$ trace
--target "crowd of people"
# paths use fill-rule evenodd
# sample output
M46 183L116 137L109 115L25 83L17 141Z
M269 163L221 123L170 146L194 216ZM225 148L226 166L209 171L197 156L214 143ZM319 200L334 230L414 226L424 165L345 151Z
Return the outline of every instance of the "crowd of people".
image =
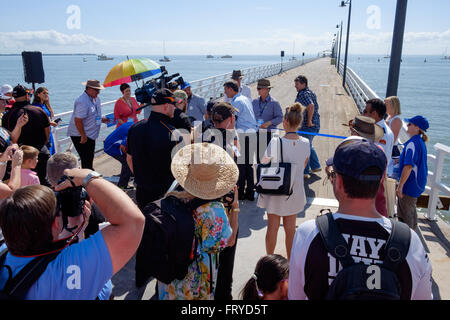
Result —
M350 268L375 265L381 266L383 276L388 269L394 285L365 292L387 299L386 292L399 299L431 299L431 265L418 235L416 203L425 188L427 173L426 131L430 125L422 115L407 119L409 139L400 151L398 139L402 125L399 98L369 99L363 112L348 123L350 137L339 144L333 156L322 164L312 144L321 127L319 106L316 95L309 87L307 77L302 74L293 80L298 97L284 111L271 92L272 86L268 78L257 81L258 96L253 99L239 69L223 84L225 99L206 101L193 93L189 82L172 89L157 89L151 97L151 112L133 98L129 84L120 85L121 96L115 104L113 120L103 115L99 95L104 88L97 79L84 82L85 90L76 100L67 132L80 158L70 152L56 153L50 128L58 125L49 97L49 89L42 87L34 92L22 85L1 87L0 98L1 123L0 134L0 227L2 232L0 264L0 289L18 299L112 299L112 278L144 245L141 240L147 231L149 205L174 197L191 210L194 226L193 260L184 277L167 283L158 279L154 300L232 300L233 273L239 236L240 202L257 200L257 206L266 210L267 217L266 254L259 261L239 297L244 300L325 299L347 297L349 288L342 288L342 278L354 276ZM339 205L338 212L296 226L297 215L304 210L306 203L305 184L311 176L321 171L323 166ZM116 129L103 141L105 153L122 163L118 185L106 181L94 168L94 154L102 123L116 123ZM255 195L261 177L254 175L255 167L290 163L289 195L266 192ZM13 286L37 260L44 266L29 284L22 292ZM143 287L148 281L145 259L138 255L136 259L136 287ZM285 231L286 256L274 254L281 220ZM135 188L135 202L124 191ZM398 248L399 256L391 257L391 246ZM146 116L137 121L143 106ZM397 213L392 209L397 198Z

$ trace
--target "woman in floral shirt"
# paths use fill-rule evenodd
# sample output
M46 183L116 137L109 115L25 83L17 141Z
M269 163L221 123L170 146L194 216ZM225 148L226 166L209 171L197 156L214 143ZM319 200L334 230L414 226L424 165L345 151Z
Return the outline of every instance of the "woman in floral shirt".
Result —
M204 143L188 145L179 151L172 160L172 172L175 178L185 191L179 192L172 192L168 194L187 202L197 198L211 201L194 210L193 215L195 226L195 236L198 241L196 259L189 267L186 277L182 280L175 279L169 285L158 281L158 294L160 300L213 300L218 268L218 253L226 247L232 232L224 206L220 201L214 200L222 197L235 187L239 173L236 165L232 158L221 148L213 144Z

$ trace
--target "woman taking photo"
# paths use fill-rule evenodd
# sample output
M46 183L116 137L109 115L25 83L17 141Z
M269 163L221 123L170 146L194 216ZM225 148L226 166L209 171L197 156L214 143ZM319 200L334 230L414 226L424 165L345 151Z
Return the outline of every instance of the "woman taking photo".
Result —
M283 219L283 224L286 235L286 252L289 259L295 232L297 214L303 210L306 203L306 197L304 187L304 179L293 179L292 193L290 196L259 194L258 207L265 208L268 216L268 224L266 236L266 250L267 254L273 254L275 249L281 216ZM271 162L280 162L279 153L281 149L279 145L281 141L283 153L282 157L284 162L291 163L292 167L291 177L300 177L308 162L310 154L310 149L309 140L298 135L297 131L302 122L303 118L302 114L303 108L300 103L296 103L287 108L284 116L283 125L286 134L282 139L276 138L272 139L261 162L263 164Z
M34 95L34 99L32 105L39 107L44 110L47 115L48 116L50 121L50 125L53 127L57 127L58 123L53 121L54 116L54 112L50 104L49 99L49 93L47 88L43 87L39 87L36 91ZM49 141L47 145L51 155L55 154L55 150L54 141L53 137L52 132L50 132Z
M142 111L136 111L140 107L135 98L131 97L131 87L125 83L120 86L121 93L122 91L123 96L116 101L114 109L114 121L117 121L117 128L124 123L128 122L131 117L135 124L138 120L137 116Z
M158 281L158 290L159 300L213 300L217 281L218 265L218 255L228 244L232 232L223 203L218 200L235 188L239 173L237 166L232 158L228 155L226 151L212 143L190 144L178 151L172 161L171 170L174 177L183 189L182 191L169 192L166 197L174 197L186 203L186 206L195 208L192 213L195 227L194 233L198 243L196 250L196 258L189 266L186 276L181 280L176 279L168 284ZM239 210L237 195L230 210Z
M427 181L428 170L427 163L427 149L425 143L429 139L425 133L429 126L427 119L421 116L416 116L410 119L404 119L408 124L407 134L411 137L405 144L400 157L399 169L401 174L398 186L396 192L398 199L397 214L399 221L406 223L411 229L415 230L417 226L417 215L416 206L417 200L424 191Z

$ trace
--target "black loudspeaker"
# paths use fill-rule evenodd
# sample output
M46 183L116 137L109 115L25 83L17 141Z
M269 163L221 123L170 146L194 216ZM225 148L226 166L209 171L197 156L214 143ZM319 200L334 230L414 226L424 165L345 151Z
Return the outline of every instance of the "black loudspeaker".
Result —
M281 51L281 57L284 57L285 56L285 52L283 51Z
M305 53L303 51L302 56L305 56Z
M22 52L22 58L24 70L25 80L26 83L45 83L45 76L43 66L42 52Z

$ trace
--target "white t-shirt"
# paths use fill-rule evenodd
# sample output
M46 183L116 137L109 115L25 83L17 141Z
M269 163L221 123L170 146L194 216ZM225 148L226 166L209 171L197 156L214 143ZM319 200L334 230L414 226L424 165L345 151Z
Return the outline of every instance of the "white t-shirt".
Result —
M296 232L293 243L290 262L288 298L291 300L324 299L330 285L343 266L326 250L317 227L315 220L309 220L299 226ZM367 218L339 213L332 215L349 246L351 255L356 262L362 261L369 265L383 260L384 256L385 245L392 229L391 221L385 217L377 218ZM432 299L431 280L432 267L426 252L417 234L411 230L411 238L410 247L406 259L399 266L397 274L402 290L401 299L422 300Z
M375 143L382 147L385 153L387 159L389 162L392 156L392 151L394 144L394 135L392 131L389 126L388 126L384 120L380 120L377 124L383 128L385 133L383 137L380 141Z

